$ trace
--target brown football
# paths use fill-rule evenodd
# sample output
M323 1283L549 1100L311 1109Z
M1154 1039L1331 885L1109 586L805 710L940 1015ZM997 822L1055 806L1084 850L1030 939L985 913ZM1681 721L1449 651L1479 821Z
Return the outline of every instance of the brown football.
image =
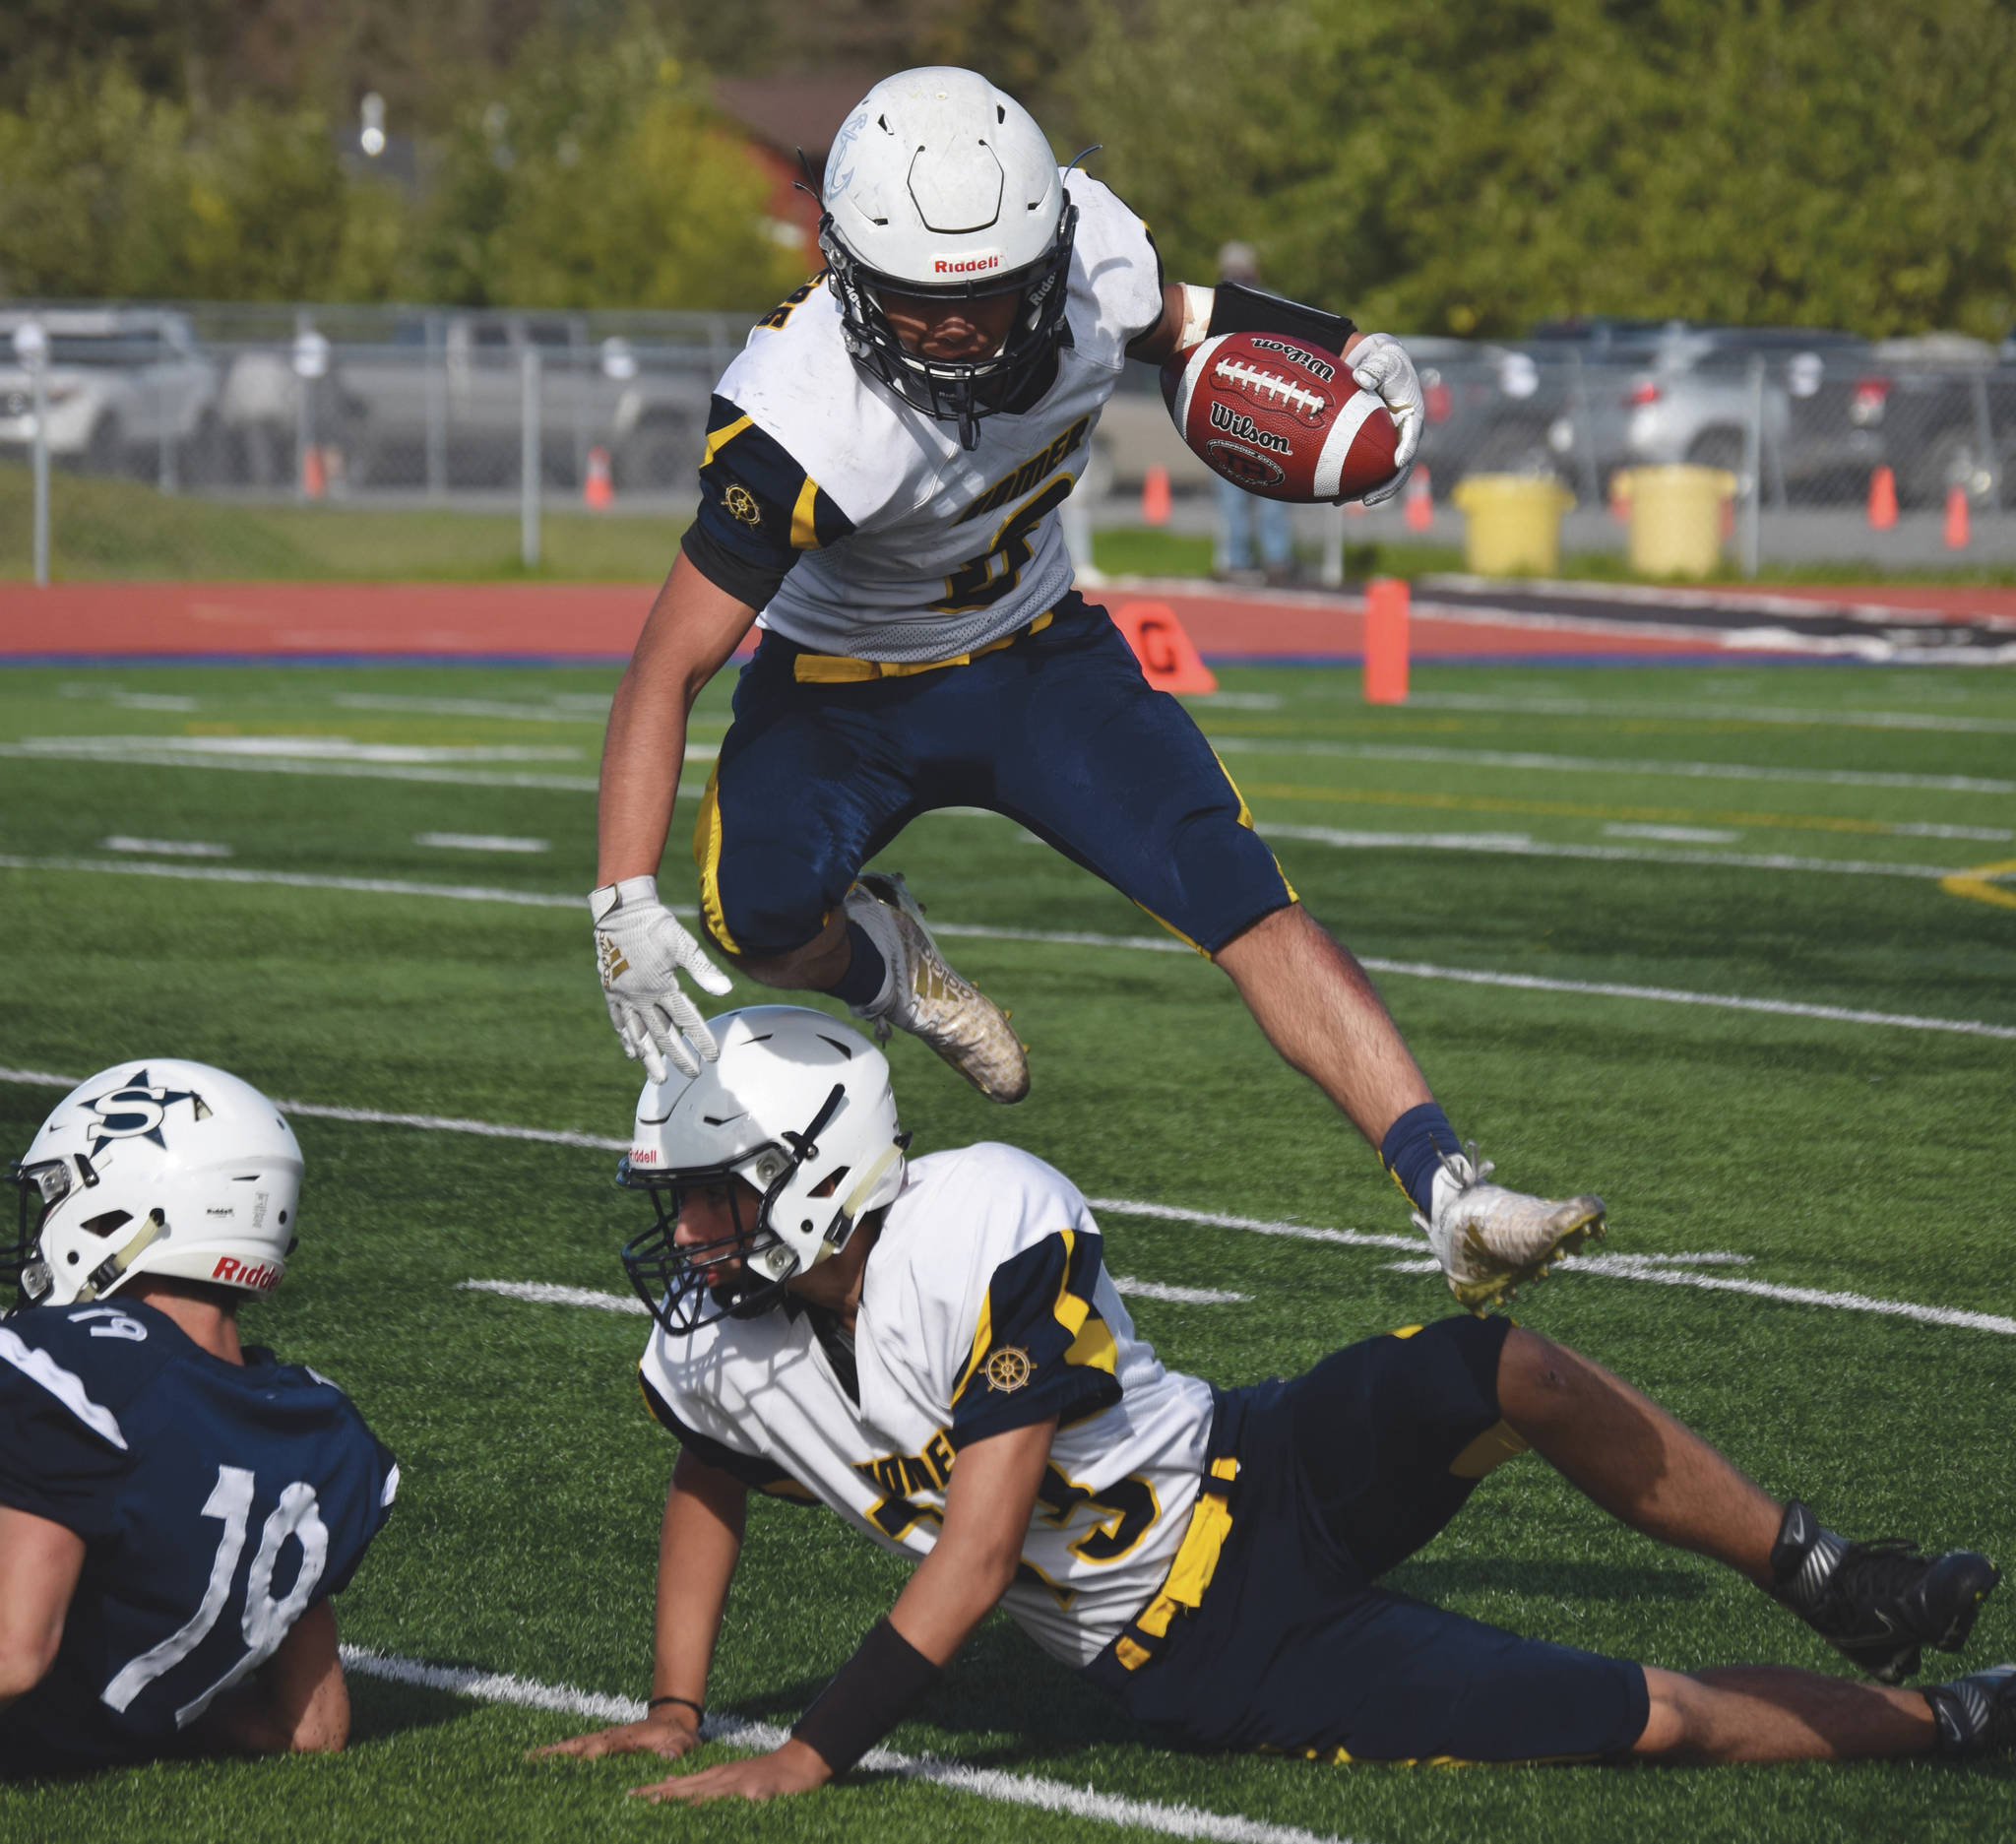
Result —
M1170 358L1161 369L1164 395L1182 439L1214 472L1257 495L1297 503L1355 499L1392 478L1398 434L1389 413L1376 396L1358 389L1341 357L1294 337L1266 333L1217 335Z

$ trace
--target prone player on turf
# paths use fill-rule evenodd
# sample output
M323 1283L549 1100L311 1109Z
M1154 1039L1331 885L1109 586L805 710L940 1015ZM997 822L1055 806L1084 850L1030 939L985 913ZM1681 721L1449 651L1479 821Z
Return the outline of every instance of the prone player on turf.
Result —
M878 83L839 131L824 173L821 242L829 267L761 322L717 388L701 470L702 500L615 695L602 758L594 918L600 983L624 1048L656 1076L713 1054L712 1040L679 976L718 995L728 986L657 889L695 699L761 613L762 642L745 671L695 833L704 933L759 984L833 993L861 1017L914 1033L992 1100L1019 1101L1030 1083L1025 1051L1000 1009L947 964L899 878L861 870L920 811L975 804L1008 815L1118 889L1225 969L1276 1049L1320 1086L1381 1156L1466 1305L1497 1302L1605 1226L1600 1197L1548 1201L1494 1185L1455 1134L1363 969L1300 905L1205 737L1176 699L1151 689L1107 614L1076 594L1057 512L1084 471L1096 422L1130 357L1158 362L1213 334L1286 333L1343 355L1355 383L1384 400L1399 429L1398 471L1366 503L1401 493L1420 438L1423 403L1414 367L1395 339L1248 287L1166 285L1148 229L1103 184L1057 163L1028 112L974 72L927 67Z
M1924 1754L1960 1759L2016 1747L2016 1666L1906 1690L1923 1644L1957 1652L1998 1574L1980 1555L1845 1542L1796 1500L1782 1504L1614 1374L1499 1317L1456 1317L1347 1347L1296 1379L1228 1390L1166 1370L1132 1330L1085 1200L1061 1174L1008 1145L980 1145L907 1163L885 1060L863 1038L820 1013L772 1005L716 1019L719 1056L697 1076L645 1085L622 1181L651 1195L659 1223L623 1251L632 1280L660 1321L640 1367L650 1407L681 1443L660 1543L654 1685L646 1718L541 1750L582 1755L644 1750L674 1758L700 1745L706 1685L753 1489L824 1505L917 1566L896 1603L775 1751L640 1788L654 1799L764 1798L813 1788L850 1768L914 1706L997 1601L1046 1652L1108 1691L1169 1745L1353 1759L1777 1761ZM1879 1683L1864 1685L1770 1665L1674 1672L1527 1639L1379 1588L1375 1580L1446 1526L1485 1473L1528 1447L1627 1527L1726 1563L1805 1620Z
M12 1173L21 1194L20 1238L0 1263L24 1304L0 1322L0 1774L71 1771L188 1751L332 1751L346 1745L349 1709L329 1598L346 1585L393 1503L399 1469L340 1388L311 1370L239 1344L239 1304L274 1294L294 1246L302 1154L270 1101L239 1079L197 1062L156 1058L113 1066L59 1102Z

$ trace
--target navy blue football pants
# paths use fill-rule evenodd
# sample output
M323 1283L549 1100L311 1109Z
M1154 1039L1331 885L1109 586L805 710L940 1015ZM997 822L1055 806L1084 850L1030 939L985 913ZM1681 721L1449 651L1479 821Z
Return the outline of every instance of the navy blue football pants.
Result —
M1517 1635L1372 1585L1376 1578L1438 1534L1491 1465L1519 1449L1498 1416L1495 1369L1510 1321L1463 1316L1345 1348L1297 1378L1219 1393L1210 1451L1238 1460L1229 1493L1230 1528L1198 1607L1173 1620L1155 1654L1130 1671L1115 1640L1085 1671L1172 1745L1190 1748L1280 1750L1328 1760L1471 1762L1595 1758L1624 1753L1644 1731L1650 1705L1641 1666Z
M861 867L918 814L946 806L983 806L1013 819L1121 892L1207 954L1295 899L1231 781L1181 703L1148 685L1134 656L1104 610L1071 592L1042 626L959 664L897 676L825 683L810 674L836 664L769 631L739 677L729 729L694 835L705 926L726 952L757 959L792 951L814 938L843 901Z

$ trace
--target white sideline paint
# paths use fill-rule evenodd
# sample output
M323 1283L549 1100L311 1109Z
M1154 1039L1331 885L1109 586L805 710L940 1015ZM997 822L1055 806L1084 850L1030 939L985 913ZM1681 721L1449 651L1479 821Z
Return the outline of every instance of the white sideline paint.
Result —
M1606 1255L1564 1258L1560 1268L1607 1277L1736 1292L1797 1304L1901 1316L1945 1325L2016 1336L2016 1318L1966 1310L1876 1300L1871 1297L1707 1276L1680 1271L1683 1267L1748 1260L1722 1250L1692 1255ZM1269 1221L1134 1200L1088 1198L1091 1208L1113 1215L1194 1224L1338 1244L1394 1248L1414 1253L1421 1246L1418 1238ZM465 1132L480 1136L608 1151L627 1150L628 1140L441 1116L361 1110L277 1100L284 1113L349 1122L402 1125L421 1130ZM0 1081L71 1090L80 1078L36 1070L0 1068ZM473 1283L491 1292L519 1286L512 1283ZM1394 1271L1415 1271L1416 1263L1396 1263Z
M534 1303L579 1306L644 1316L648 1310L641 1300L634 1296L552 1284L471 1279L457 1285L459 1290L487 1293ZM1121 1276L1109 1276L1118 1294L1177 1304L1210 1305L1251 1303L1252 1296L1236 1292L1169 1285Z
M1649 986L1462 969L1361 955L1361 964L1373 972L1484 986L1674 1003L1851 1024L1949 1033L2016 1042L2016 1026ZM569 895L390 879L370 879L131 861L30 858L0 855L0 870L94 872L340 890L364 893L495 902L534 908L579 909L586 899ZM1171 937L1047 930L933 922L932 933L938 936L1191 955L1195 950ZM692 906L673 906L673 913L688 918L698 913Z
M123 853L175 858L224 858L232 856L232 849L229 845L188 841L154 840L113 834L99 841L100 849Z
M444 699L382 694L335 693L330 702L340 709L415 715L460 717L599 725L606 721L611 699L602 696L562 694L543 704L482 699Z
M483 788L527 789L595 795L599 784L593 775L541 775L525 772L490 772L358 762L295 760L270 757L200 756L158 747L112 752L67 751L61 758L20 742L0 744L0 759L53 759L144 766L279 774L312 778L383 780ZM713 764L717 751L708 745L688 744L684 758L687 762Z
M1559 698L1512 699L1466 693L1414 693L1408 702L1419 708L1510 714L1581 717L1647 717L1672 721L1745 722L1763 724L1878 729L1986 734L2016 734L2016 721L1922 713L1842 709L1830 710L1733 705L1672 705Z
M866 1754L859 1765L866 1770L934 1784L998 1803L1037 1809L1076 1818L1133 1826L1179 1838L1213 1840L1215 1844L1350 1844L1350 1840L1189 1806L1139 1800L929 1755L913 1756L878 1748ZM612 1725L642 1720L647 1712L643 1701L538 1683L512 1675L436 1665L345 1643L339 1649L346 1671L481 1701L549 1711ZM787 1730L715 1711L701 1725L705 1741L757 1751L773 1751L787 1741ZM647 1757L639 1772L656 1771Z
M1530 857L1760 870L1936 879L1969 874L1964 868L1882 860L1840 859L1784 855L1698 851L1654 852L1623 847L1538 841L1524 834L1392 833L1260 822L1255 829L1269 839L1288 839L1347 849L1410 849L1448 850Z
M437 849L531 855L542 854L550 851L550 842L543 839L488 834L474 834L448 832L424 832L413 835L414 845Z
M1606 823L1603 830L1606 837L1672 843L1714 845L1733 843L1741 837L1740 831L1712 828L1641 823Z
M498 763L578 761L583 751L574 746L449 746L363 742L346 736L274 734L226 736L46 736L27 739L17 746L28 756L107 758L126 759L137 753L194 757L258 758L430 766Z
M1592 758L1544 753L1478 750L1441 746L1341 742L1315 738L1293 739L1207 732L1212 745L1222 753L1312 755L1353 759L1590 774L1607 777L1638 776L1789 783L1998 795L2016 794L2016 781L1896 772L1785 768L1700 761Z

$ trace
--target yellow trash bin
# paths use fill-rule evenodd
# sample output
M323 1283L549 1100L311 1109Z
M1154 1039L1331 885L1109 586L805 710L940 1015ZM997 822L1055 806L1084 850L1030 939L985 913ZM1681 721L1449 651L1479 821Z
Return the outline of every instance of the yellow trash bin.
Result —
M1573 495L1551 477L1505 474L1472 474L1456 484L1451 501L1466 517L1466 567L1479 575L1552 574L1559 568L1561 515L1575 503Z
M1628 563L1635 574L1658 577L1707 577L1719 564L1724 535L1725 510L1737 485L1736 477L1727 471L1692 465L1668 465L1627 470L1614 477L1612 493L1629 505Z

